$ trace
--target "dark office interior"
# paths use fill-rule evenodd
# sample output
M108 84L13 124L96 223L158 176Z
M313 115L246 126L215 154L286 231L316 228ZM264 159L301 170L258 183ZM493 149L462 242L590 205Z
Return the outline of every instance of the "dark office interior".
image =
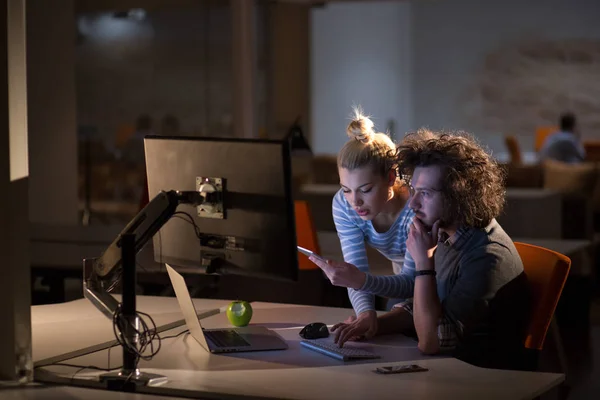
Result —
M36 322L18 310L31 309L31 316L44 307L83 299L82 259L100 257L121 231L157 194L149 189L143 137L289 140L291 144L290 192L296 204L296 238L331 259L344 259L332 217L332 198L339 188L336 154L347 139L345 131L353 105L360 105L369 112L377 128L399 143L405 134L422 127L438 130L462 130L472 133L506 171L506 203L498 221L513 240L548 248L569 257L571 267L540 356L539 371L566 374L564 383L538 398L579 400L597 398L600 388L600 61L600 3L593 0L508 1L446 0L57 0L8 0L4 42L6 89L2 107L4 124L0 252L9 255L1 270L7 288L0 298L8 305L0 315L0 323L15 327L4 341L18 344L23 315L27 329L36 329ZM254 277L205 275L188 268L184 272L192 297L351 308L346 289L331 285L316 266L302 259L296 283L270 281ZM566 112L574 113L585 159L578 163L542 162L540 155L545 138L559 129L559 118ZM154 239L137 254L137 295L175 297L161 257L160 241ZM391 263L374 250L368 252L370 264L383 274L393 274ZM379 299L378 309L385 310L385 299ZM306 214L299 214L298 203L306 207ZM248 156L247 169L256 167Z

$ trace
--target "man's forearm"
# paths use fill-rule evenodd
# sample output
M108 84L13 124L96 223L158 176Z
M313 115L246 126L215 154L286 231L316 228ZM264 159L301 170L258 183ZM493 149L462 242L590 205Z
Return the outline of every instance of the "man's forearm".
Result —
M437 333L438 323L442 311L438 295L435 277L431 275L420 276L415 279L415 290L413 302L413 315L415 327L419 342L419 349L426 354L430 354L437 353L439 349L439 341Z
M413 316L402 307L398 307L393 309L389 312L378 317L378 325L377 334L380 335L398 333L403 333L413 328Z

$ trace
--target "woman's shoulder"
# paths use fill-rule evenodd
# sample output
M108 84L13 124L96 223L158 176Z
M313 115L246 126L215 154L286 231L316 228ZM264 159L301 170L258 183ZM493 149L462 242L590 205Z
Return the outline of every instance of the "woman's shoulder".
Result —
M333 197L332 204L334 210L334 214L337 210L338 212L342 212L345 214L349 214L349 211L352 211L352 208L346 199L343 192L342 188L340 188Z

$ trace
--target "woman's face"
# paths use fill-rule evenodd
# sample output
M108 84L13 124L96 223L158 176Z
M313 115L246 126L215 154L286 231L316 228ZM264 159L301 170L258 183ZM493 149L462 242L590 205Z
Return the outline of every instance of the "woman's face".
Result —
M345 198L357 213L363 220L373 220L384 208L387 202L392 196L390 192L394 183L394 179L385 178L378 174L374 173L372 167L363 167L350 170L345 168L339 168L340 185L342 188Z

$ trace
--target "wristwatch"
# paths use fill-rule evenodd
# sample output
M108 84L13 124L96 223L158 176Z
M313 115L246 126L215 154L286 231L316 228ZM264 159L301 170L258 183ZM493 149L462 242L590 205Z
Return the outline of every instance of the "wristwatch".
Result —
M415 276L417 276L430 275L435 277L436 275L436 271L432 269L430 270L417 270Z

